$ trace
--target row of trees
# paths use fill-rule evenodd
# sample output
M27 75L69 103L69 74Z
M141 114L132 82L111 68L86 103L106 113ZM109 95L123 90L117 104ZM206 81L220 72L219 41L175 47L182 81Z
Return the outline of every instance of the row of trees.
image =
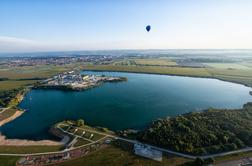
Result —
M179 116L174 118L170 118L154 121L147 129L143 131L138 134L137 139L149 143L172 149L176 151L193 154L202 155L221 152L235 150L247 146L252 146L252 103L247 103L249 104L244 105L243 109L237 110L224 110L210 109L206 111L202 112L195 112Z

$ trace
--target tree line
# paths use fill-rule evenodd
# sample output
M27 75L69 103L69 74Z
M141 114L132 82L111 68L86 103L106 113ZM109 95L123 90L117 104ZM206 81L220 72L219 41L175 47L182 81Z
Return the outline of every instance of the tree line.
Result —
M203 155L235 150L248 146L252 146L252 103L246 103L242 109L231 110L221 109L209 109L205 111L201 112L194 112L178 116L174 118L170 118L162 119L155 121L146 129L138 133L137 139L144 142L152 144L171 149L175 151L186 153L199 155Z
M17 96L17 94L21 93L25 90L22 88L16 88L18 89L14 89L8 90L0 91L0 107L7 107L11 100Z

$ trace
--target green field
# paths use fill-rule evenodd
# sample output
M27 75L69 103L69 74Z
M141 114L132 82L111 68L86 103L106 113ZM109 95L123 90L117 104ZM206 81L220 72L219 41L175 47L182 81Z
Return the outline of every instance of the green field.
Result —
M92 165L94 166L101 165L108 166L112 165L119 166L123 165L134 166L142 165L145 166L145 165L152 166L162 166L169 165L173 166L180 165L187 165L186 163L191 161L191 160L180 157L165 155L163 158L163 162L161 163L155 161L140 157L135 155L131 152L123 150L122 149L115 146L111 146L104 149L101 149L92 153L89 155L79 159L68 161L58 165L56 166L73 166L71 165L78 166L88 166ZM226 161L235 160L247 157L251 157L252 156L252 152L248 152L244 153L236 154L222 157L215 158L215 163L218 163ZM0 163L5 165L3 166L15 166L16 161L21 157L5 156L0 156Z
M184 158L171 156L166 156L163 158L163 162L159 162L140 157L133 154L132 152L126 151L114 146L110 146L110 147L105 148L94 152L87 156L80 159L73 160L65 162L61 164L58 164L58 166L97 166L101 165L106 166L112 166L110 165L117 166L140 166L138 165L146 166L144 165L152 166L156 166L169 165L173 166L182 164L190 160Z
M183 164L189 161L191 160L189 160L184 158L173 156L165 155L163 158L163 162L158 162L144 158L135 155L131 152L126 151L114 146L111 146L95 151L88 155L82 158L73 160L67 161L63 163L55 165L56 166L100 166L98 165L109 166L113 165L116 166L120 166L124 165L131 166L137 166L141 165L146 166L144 165L153 166L162 166L169 165L174 166ZM16 161L20 158L19 157L5 156L0 156L0 163L5 165L3 166L15 166Z
M137 65L156 66L176 66L177 64L177 63L168 59L163 59L157 58L155 59L134 59L134 60L136 64Z
M74 123L72 122L62 122L57 125L61 128L61 129L66 130L69 132L75 134L73 135L82 136L84 138L85 138L91 141L96 141L100 139L105 137L104 135L100 134L98 134L100 133L104 133L105 135L105 132L103 131L99 131L95 128L90 127L86 125L82 126L74 126ZM69 127L69 125L71 125L70 129L68 129ZM92 132L93 131L97 131L97 132ZM82 133L85 132L85 134ZM93 135L92 137L90 136Z
M0 153L13 153L17 154L28 153L32 153L45 152L49 152L62 150L62 146L43 146L45 145L41 146L39 145L37 146L17 146L19 147L15 146L0 146Z
M81 138L78 138L76 144L75 142L74 147L76 147L84 145L91 143L90 141L85 140Z
M4 70L0 70L0 78L7 78L10 80L0 81L0 91L3 90L7 90L21 87L32 84L38 81L38 79L42 79L47 78L62 72L70 70L71 70L79 65L77 64L73 65L57 66L51 65L33 66L25 67L9 68Z
M15 166L16 165L16 161L21 157L6 156L0 156L0 164L3 164L0 166Z

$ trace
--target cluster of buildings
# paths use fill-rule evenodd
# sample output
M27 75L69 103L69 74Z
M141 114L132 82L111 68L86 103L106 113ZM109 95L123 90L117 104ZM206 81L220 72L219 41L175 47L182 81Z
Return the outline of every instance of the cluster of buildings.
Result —
M44 65L62 65L79 63L82 64L88 63L99 64L107 64L112 63L114 59L118 59L121 58L117 56L103 55L64 55L64 53L58 53L63 55L61 57L57 54L55 54L55 55L51 53L52 54L51 56L40 54L37 55L35 54L32 56L25 57L25 55L20 57L19 56L15 57L9 57L1 58L0 61L0 66L11 67L33 66Z
M42 85L39 86L45 87L66 88L74 90L84 90L98 85L101 83L106 82L110 82L121 81L125 80L125 78L119 77L107 77L103 75L84 75L77 73L73 71L68 71L70 72L65 72L61 74L55 76L42 82Z

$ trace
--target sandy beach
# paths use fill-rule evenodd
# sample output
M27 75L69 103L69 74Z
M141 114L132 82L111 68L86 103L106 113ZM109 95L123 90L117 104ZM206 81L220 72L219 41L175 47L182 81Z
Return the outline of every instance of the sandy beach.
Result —
M16 113L11 116L1 121L0 122L0 127L9 122L15 119L20 116L25 112L23 111L18 110L15 112Z
M42 145L62 145L65 143L62 141L60 142L48 140L35 141L29 140L13 139L5 139L7 138L3 135L0 135L0 146L25 146Z

